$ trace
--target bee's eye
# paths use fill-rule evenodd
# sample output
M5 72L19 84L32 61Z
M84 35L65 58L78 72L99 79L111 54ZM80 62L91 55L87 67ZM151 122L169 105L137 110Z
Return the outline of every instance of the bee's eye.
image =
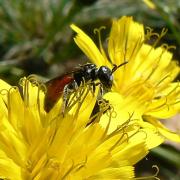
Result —
M105 87L109 89L112 87L112 83L113 79L112 72L107 66L101 66L98 71L98 77L101 82L103 85Z

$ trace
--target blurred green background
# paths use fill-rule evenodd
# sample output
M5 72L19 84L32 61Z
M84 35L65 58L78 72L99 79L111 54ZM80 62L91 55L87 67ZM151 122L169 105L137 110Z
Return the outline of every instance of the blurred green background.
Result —
M19 78L32 74L37 74L44 79L48 79L72 70L78 64L83 64L87 62L87 58L83 54L77 47L73 41L73 33L69 26L71 23L75 23L93 37L93 29L103 25L108 26L102 35L104 38L108 35L111 24L111 19L115 17L119 18L124 15L133 16L135 20L140 22L147 26L151 27L159 33L164 26L169 29L167 34L162 40L163 43L176 46L176 50L171 50L174 54L174 59L180 59L180 0L153 0L155 8L145 4L143 0L58 0L0 0L0 78L12 84L17 84ZM160 170L159 177L166 180L180 180L180 155L177 144L171 146L166 144L153 150L146 159L137 164L137 176L153 174L151 166L157 164Z

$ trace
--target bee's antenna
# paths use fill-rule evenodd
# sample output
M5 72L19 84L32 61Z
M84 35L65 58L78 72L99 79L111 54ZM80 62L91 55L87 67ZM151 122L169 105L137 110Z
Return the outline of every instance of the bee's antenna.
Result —
M117 66L118 65L114 64L112 65L114 66L112 70L112 74L120 67L128 63L128 61L126 61Z

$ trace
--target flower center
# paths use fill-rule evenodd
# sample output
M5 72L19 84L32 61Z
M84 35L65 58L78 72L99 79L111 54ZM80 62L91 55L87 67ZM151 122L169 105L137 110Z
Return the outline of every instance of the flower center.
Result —
M128 87L125 89L127 90L122 93L122 94L127 97L129 96L135 98L137 102L138 101L142 103L148 102L152 100L155 94L155 89L152 85L152 84L146 81L146 82L141 81L143 80L137 81L133 83Z

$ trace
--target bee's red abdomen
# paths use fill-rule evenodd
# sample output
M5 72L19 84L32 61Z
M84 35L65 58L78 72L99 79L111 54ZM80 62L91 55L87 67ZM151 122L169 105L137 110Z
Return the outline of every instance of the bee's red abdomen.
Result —
M70 75L62 75L64 76L60 76L53 79L47 82L46 85L47 90L45 98L44 107L47 113L48 112L49 112L54 105L61 96L63 92L65 86L73 81L75 79Z

